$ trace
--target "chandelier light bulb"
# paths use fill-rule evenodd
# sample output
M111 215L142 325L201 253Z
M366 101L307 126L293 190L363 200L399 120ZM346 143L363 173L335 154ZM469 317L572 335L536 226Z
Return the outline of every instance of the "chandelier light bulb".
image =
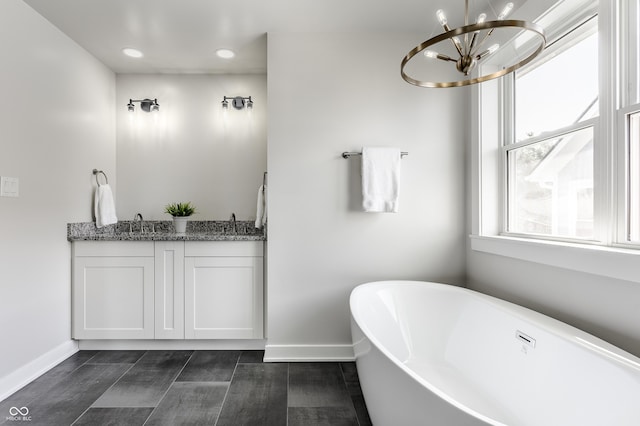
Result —
M513 3L509 2L510 3L507 3L502 11L499 15L497 19L498 20L504 20L509 14L512 10L514 6Z
M436 59L438 55L438 53L434 51L430 50L426 50L425 52L424 50L424 55L429 58Z
M447 24L447 20L443 10L442 9L438 9L436 13L436 16L438 20L442 26L446 26Z
M486 19L487 15L485 13L481 13L478 17L476 22L479 23L484 23Z
M496 52L499 48L499 44L494 44L488 48L489 55L490 54L492 54Z

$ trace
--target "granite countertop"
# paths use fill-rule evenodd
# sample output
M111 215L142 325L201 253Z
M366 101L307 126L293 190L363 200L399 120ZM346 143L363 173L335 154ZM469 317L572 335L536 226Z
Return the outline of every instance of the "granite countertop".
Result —
M106 226L102 228L97 228L94 222L71 223L67 224L67 241L79 241L262 241L266 240L266 229L255 229L255 221L237 221L235 233L229 221L188 221L186 234L175 234L172 221L143 221L144 230L141 229L141 222L121 221L116 224Z

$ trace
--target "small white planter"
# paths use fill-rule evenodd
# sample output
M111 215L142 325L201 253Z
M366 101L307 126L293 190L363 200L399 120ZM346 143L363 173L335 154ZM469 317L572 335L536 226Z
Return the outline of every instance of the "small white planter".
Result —
M173 216L173 222L176 234L185 234L186 232L186 228L188 219L189 218L184 216L182 217L175 216L174 218Z

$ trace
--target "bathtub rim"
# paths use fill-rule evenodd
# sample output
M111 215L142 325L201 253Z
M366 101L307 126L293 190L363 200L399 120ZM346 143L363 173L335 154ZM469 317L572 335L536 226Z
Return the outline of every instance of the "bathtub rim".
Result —
M487 416L463 404L410 369L385 347L366 324L359 311L354 306L359 294L368 291L374 293L378 289L383 289L391 287L422 287L426 286L435 287L458 293L462 293L474 299L488 303L501 311L505 311L521 320L531 322L544 331L552 333L570 343L588 351L594 352L612 362L625 368L636 370L640 376L640 358L578 328L549 316L517 304L466 288L455 285L428 281L406 280L386 280L363 283L355 287L351 292L349 300L351 319L373 346L411 378L448 403L465 412L474 416L483 421L495 426L507 426L498 420Z

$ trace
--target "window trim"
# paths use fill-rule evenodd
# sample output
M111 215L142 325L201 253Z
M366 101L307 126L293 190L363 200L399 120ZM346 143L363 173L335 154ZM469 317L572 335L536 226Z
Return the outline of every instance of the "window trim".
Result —
M617 199L617 210L616 214L617 230L617 237L613 245L617 247L640 249L640 241L631 241L630 216L631 215L630 196L630 156L631 152L630 147L629 116L633 114L640 113L640 103L621 108L617 112L617 123L620 140L616 154L618 167L615 179L615 184Z
M564 242L509 236L490 236L470 235L470 246L471 250L547 265L611 278L640 283L640 276L637 265L640 260L640 250L589 244Z

